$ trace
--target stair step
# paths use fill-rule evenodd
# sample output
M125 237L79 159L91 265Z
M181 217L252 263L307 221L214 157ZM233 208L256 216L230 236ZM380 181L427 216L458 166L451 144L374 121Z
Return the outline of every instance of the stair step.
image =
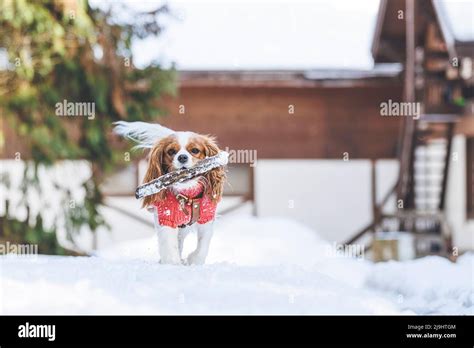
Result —
M430 113L428 114L424 114L420 116L420 118L419 122L422 122L426 124L430 123L433 124L443 124L456 122L460 119L458 114L449 114L443 113L445 114L435 113Z
M423 170L419 170L415 171L414 176L414 181L417 182L417 181L424 182L430 182L437 183L437 182L442 180L443 175L443 171L441 170L435 169L437 170L431 169L427 169Z
M424 194L439 193L442 191L441 186L443 185L417 185L419 186L415 186L414 191L415 189L415 193L422 195Z
M445 164L444 162L434 161L427 161L429 162L421 161L416 161L415 160L414 165L415 170L432 169L438 169L442 170L444 168Z
M419 145L417 146L417 150L434 151L442 151L446 149L446 143L428 143L424 145Z
M440 199L439 195L435 196L415 196L415 205L426 207L424 206L436 206L439 204L440 200Z
M443 149L429 150L417 148L416 150L415 148L415 160L423 158L424 159L428 158L435 159L444 160L446 155L446 149Z
M414 178L415 182L421 181L425 182L428 181L433 183L437 183L439 181L441 182L443 178L443 177L442 173L438 174L434 173L415 173Z
M439 198L440 197L441 189L441 184L438 190L422 191L415 189L415 195L417 198L430 197L435 197Z
M421 212L432 213L436 212L438 209L439 203L426 204L422 204L418 203L420 204L415 204L415 208L419 211Z

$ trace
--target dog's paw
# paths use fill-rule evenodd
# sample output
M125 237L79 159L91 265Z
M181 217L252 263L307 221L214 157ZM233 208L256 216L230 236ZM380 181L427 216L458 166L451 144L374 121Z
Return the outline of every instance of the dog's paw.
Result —
M181 265L183 264L183 260L179 259L169 258L165 259L161 258L159 262L160 264L173 265Z
M205 262L205 257L204 257L195 251L196 252L192 252L187 258L186 263L188 265L203 265Z

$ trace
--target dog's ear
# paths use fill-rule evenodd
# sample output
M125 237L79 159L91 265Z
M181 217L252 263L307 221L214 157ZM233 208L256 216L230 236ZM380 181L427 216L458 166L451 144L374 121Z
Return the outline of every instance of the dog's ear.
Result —
M164 144L160 141L153 147L149 155L148 166L143 182L146 183L155 179L159 177L164 174L163 161ZM155 201L164 199L165 197L164 191L145 197L143 201L142 207L147 207L153 204Z
M153 148L156 142L174 133L174 131L166 127L156 124L149 123L143 122L131 122L119 121L114 123L114 133L124 137L132 140L138 144L134 147L140 149Z
M220 150L216 142L215 137L208 135L207 136L203 136L204 144L204 150L206 157L209 157L214 156L218 154Z
M210 184L206 189L206 194L208 194L212 201L217 202L221 199L223 192L223 187L225 180L225 170L221 167L214 169L205 174L206 181ZM218 154L220 150L218 147L214 137L210 136L206 136L204 139L204 149L206 157L214 156Z

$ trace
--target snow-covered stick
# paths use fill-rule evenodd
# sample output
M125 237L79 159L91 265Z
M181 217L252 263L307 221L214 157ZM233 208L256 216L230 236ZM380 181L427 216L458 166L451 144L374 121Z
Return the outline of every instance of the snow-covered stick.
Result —
M163 175L158 178L153 180L138 187L135 193L135 198L140 199L150 195L155 194L163 190L176 183L180 183L189 180L205 173L213 169L224 166L228 163L228 158L229 154L224 151L220 151L217 155L210 157L204 159L191 168L181 169Z

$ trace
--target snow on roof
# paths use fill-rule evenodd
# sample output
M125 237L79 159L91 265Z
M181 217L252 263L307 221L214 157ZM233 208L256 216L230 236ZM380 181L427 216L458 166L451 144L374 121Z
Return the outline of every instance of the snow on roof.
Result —
M403 69L402 65L397 63L391 64L376 64L373 69L367 70L362 70L334 69L316 69L305 72L305 77L308 79L320 80L324 79L328 80L333 79L360 79L382 77L395 77L401 73Z
M180 70L180 77L187 80L192 79L210 79L219 80L260 81L270 80L275 81L299 80L303 79L308 80L320 80L343 79L351 80L356 79L361 79L383 77L391 78L396 77L402 72L403 68L401 64L397 63L391 63L387 64L376 64L373 68L368 70L358 69L320 69L298 70L212 70L211 72L199 70Z
M378 0L368 0L360 3L350 0L320 0L314 1L292 0L269 0L193 1L171 0L167 2L174 16L166 19L164 32L160 38L143 40L134 44L135 64L142 66L155 59L168 65L174 62L179 70L201 70L310 69L321 68L370 69L374 63L369 50L378 7ZM124 0L135 10L148 10L156 8L163 1L138 1ZM91 2L95 6L100 6L104 3L97 0Z

